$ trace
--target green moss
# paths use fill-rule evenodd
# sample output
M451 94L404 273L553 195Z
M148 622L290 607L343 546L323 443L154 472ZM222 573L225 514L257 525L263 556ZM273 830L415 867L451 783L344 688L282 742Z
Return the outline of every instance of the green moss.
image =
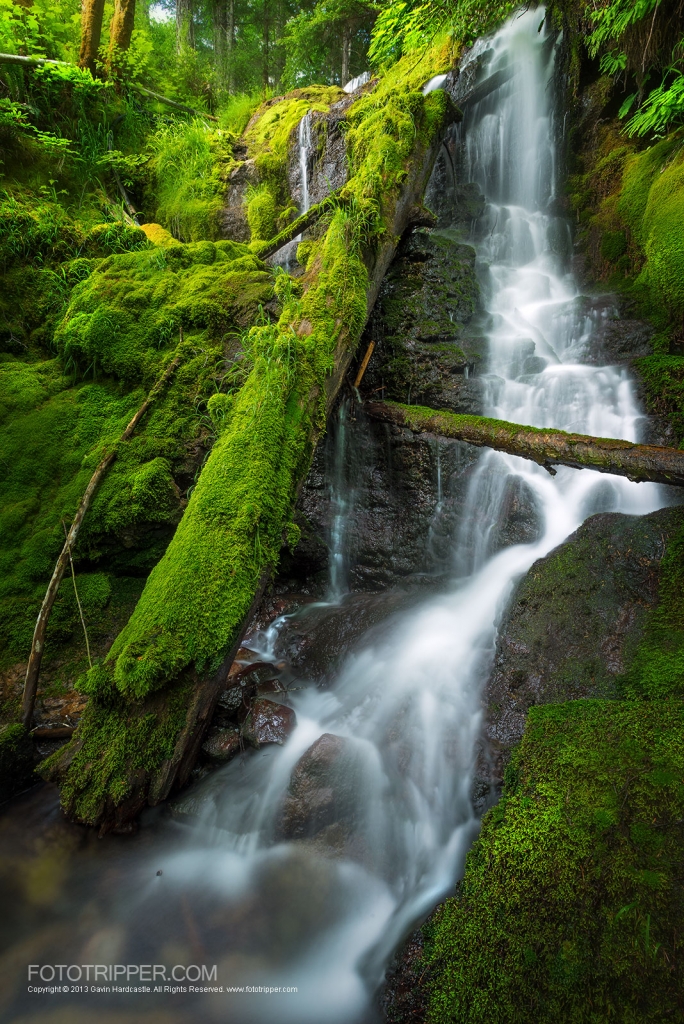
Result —
M250 232L251 241L267 241L275 237L277 231L276 224L276 201L267 184L263 183L255 188L248 190L246 196L247 215Z
M626 234L622 230L605 232L601 242L601 256L610 262L617 263L620 257L626 252L627 246Z
M643 637L638 646L623 685L626 696L657 700L673 696L681 698L684 694L684 529L669 543L661 564L658 600L656 607L647 616Z
M109 257L85 280L74 289L66 316L55 332L55 343L68 365L75 365L81 372L113 374L122 380L151 382L159 371L161 352L176 344L180 327L187 333L208 329L218 339L243 326L255 316L259 304L271 297L270 277L263 264L244 246L228 242L215 244L206 241L184 245L178 244Z
M635 369L643 382L647 405L649 412L660 416L669 423L672 428L676 443L680 445L684 442L684 357L660 354L641 358L635 361Z
M107 805L118 805L131 795L131 781L156 768L173 753L177 736L184 723L191 686L187 680L178 681L165 695L165 700L149 706L141 713L139 708L126 702L111 686L110 676L100 668L91 672L85 688L90 697L79 726L76 752L70 762L68 775L62 789L62 804L68 811L86 824L98 824ZM60 764L64 756L63 751L58 751L40 765L41 774L48 777L55 766Z
M684 754L681 743L684 709L680 701L637 703L583 700L531 709L523 741L506 773L506 791L501 803L485 816L480 837L468 857L465 876L457 895L439 909L428 937L424 967L432 973L429 1021L441 1024L545 1024L618 1021L628 1024L657 1024L677 1017L684 980L681 967L684 875L681 851L684 834Z

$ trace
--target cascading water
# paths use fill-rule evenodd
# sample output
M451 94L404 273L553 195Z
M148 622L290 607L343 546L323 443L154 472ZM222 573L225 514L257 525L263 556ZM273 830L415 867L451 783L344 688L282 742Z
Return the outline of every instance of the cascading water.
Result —
M473 751L481 727L480 692L492 659L497 622L518 576L575 529L588 514L601 508L642 514L659 506L658 488L563 468L553 478L542 468L493 452L481 458L471 484L467 510L455 549L455 582L449 591L402 615L346 663L330 689L302 685L289 694L298 724L284 747L271 746L234 761L201 783L190 797L200 821L175 827L174 840L128 871L100 941L114 943L120 963L157 962L171 948L172 916L187 921L186 936L198 964L207 961L194 920L201 919L222 986L282 986L297 992L205 995L202 1020L311 1024L372 1021L371 998L394 946L414 923L452 886L477 829L470 798ZM487 414L510 420L636 440L639 416L625 371L580 365L590 339L587 322L575 314L575 284L564 268L565 225L547 211L554 191L554 152L549 95L553 60L551 41L538 33L539 10L512 19L491 41L485 76L505 70L500 86L466 112L463 131L466 180L478 182L489 200L479 250L483 295L490 318L490 358L486 382ZM538 517L538 540L492 553L493 528L500 518L507 481L523 480ZM293 840L290 780L293 767L316 742L323 789L309 791L307 813L320 816L332 805L337 811L309 840ZM125 930L131 920L147 923L133 935ZM195 1002L186 1019L200 1020Z

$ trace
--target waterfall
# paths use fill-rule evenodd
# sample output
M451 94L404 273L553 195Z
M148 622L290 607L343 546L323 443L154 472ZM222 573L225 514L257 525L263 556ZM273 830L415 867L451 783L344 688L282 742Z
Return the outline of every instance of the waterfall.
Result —
M264 986L260 995L203 996L202 1019L250 1024L351 1024L372 1020L372 999L396 942L453 887L478 828L470 797L475 745L481 730L480 694L493 658L497 625L516 580L597 509L643 514L660 506L658 487L561 467L553 478L541 467L494 451L481 456L470 483L466 511L453 550L451 587L391 621L343 664L337 678L326 688L298 680L288 696L298 721L288 741L239 756L196 786L189 797L199 819L181 826L141 865L119 872L126 880L108 926L98 941L123 963L158 963L166 948L172 965L180 938L202 964L195 920L201 919L222 986ZM583 365L591 344L593 318L578 311L577 286L568 269L568 226L552 212L556 173L551 98L554 51L551 38L538 33L539 9L516 16L472 53L482 64L479 76L500 83L467 109L460 129L463 181L478 183L488 202L476 231L479 272L488 321L489 359L484 380L486 414L521 423L637 440L640 416L626 369ZM540 524L535 542L501 548L495 541L509 486L525 485ZM285 826L286 811L296 819L290 782L293 769L315 742L322 755L302 800L319 826L307 839L294 839ZM308 204L309 115L299 130L303 211ZM123 919L146 923L125 948L120 938ZM338 482L338 511L349 498L343 474ZM96 943L77 955L98 958ZM442 497L438 443L436 468ZM289 625L281 618L272 635Z
M358 1022L395 943L453 884L477 829L469 795L474 747L481 725L479 695L493 657L496 625L517 578L568 535L597 507L642 514L658 507L658 487L609 478L586 472L561 467L553 479L543 468L513 457L491 452L481 457L473 477L454 557L455 582L452 589L400 618L384 635L348 659L331 689L305 687L291 696L299 724L288 743L218 772L204 783L204 821L196 833L197 849L170 859L164 870L170 885L192 877L226 899L255 901L274 929L287 909L294 938L282 963L265 944L240 963L239 975L254 982L278 978L298 986L300 994L290 1002L264 1000L250 1021ZM583 365L592 325L576 313L577 287L567 268L567 226L548 209L555 190L555 160L550 92L554 51L538 31L539 11L530 11L509 21L490 42L484 77L508 68L514 72L466 113L462 134L466 180L477 182L489 201L479 230L478 259L483 295L489 318L489 363L485 377L486 414L512 421L637 440L639 413L625 369ZM314 843L274 842L293 766L311 745L326 733L339 738L345 752L344 813L335 860ZM493 541L508 486L520 477L533 497L539 521L538 540L497 550ZM296 904L297 880L303 872L316 895L316 910Z
M331 465L329 470L331 519L329 547L329 596L332 601L338 601L348 589L348 538L350 518L353 510L354 491L347 464L348 460L348 443L350 408L349 399L344 399L340 405L336 423L333 432L332 455Z
M299 209L299 216L305 214L310 209L309 186L309 165L311 145L311 113L307 112L302 118L299 124L298 131L299 163L301 187ZM301 234L296 237L295 242L301 241Z

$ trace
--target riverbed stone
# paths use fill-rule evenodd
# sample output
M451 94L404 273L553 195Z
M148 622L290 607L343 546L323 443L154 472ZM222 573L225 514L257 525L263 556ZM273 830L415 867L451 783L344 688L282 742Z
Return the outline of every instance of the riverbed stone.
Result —
M358 796L356 764L357 760L353 743L348 739L327 732L312 744L299 760L292 771L288 791L281 809L278 828L278 835L284 839L297 839L310 838L335 825L350 825L355 813ZM341 834L347 830L342 827Z
M226 762L232 759L240 749L240 735L238 730L230 728L217 728L211 730L202 747L203 753L212 760L220 762Z
M263 745L272 743L283 744L295 728L296 722L295 712L288 706L263 698L254 701L243 724L241 732L242 739L258 749Z

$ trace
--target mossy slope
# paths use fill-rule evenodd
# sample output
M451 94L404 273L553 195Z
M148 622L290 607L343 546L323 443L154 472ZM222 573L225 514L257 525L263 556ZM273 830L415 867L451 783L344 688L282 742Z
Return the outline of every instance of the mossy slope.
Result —
M432 924L424 959L434 972L428 1021L493 1024L620 1021L629 1024L679 1019L683 1009L684 978L681 967L684 878L681 851L684 834L684 755L681 744L684 710L680 701L642 703L583 700L531 709L524 738L508 770L506 793L500 804L486 815L457 896L441 907Z

